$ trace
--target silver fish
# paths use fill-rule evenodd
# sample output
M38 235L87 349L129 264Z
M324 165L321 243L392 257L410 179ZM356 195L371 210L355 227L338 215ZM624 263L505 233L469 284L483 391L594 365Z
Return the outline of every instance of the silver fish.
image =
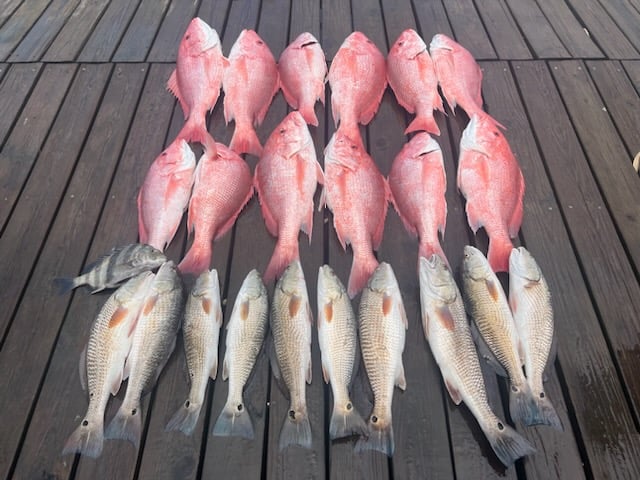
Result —
M264 341L268 327L268 294L260 275L258 271L254 269L248 273L239 291L227 326L226 349L223 365L222 378L229 381L228 397L226 403L213 428L213 435L222 436L238 436L250 439L254 438L254 430L251 418L243 399L243 390L249 378Z
M523 371L519 351L519 340L513 318L509 307L507 298L498 279L485 256L477 248L470 246L465 246L462 273L466 308L476 324L480 333L490 350L507 372L510 382L510 412L513 420L523 420L528 417L532 394Z
M324 265L319 268L317 288L318 310L317 322L319 343L322 356L322 369L325 382L331 384L334 402L329 429L331 440L356 434L366 435L366 425L350 399L348 390L351 384L358 343L357 338L357 321L346 289L329 265Z
M105 438L130 440L137 448L140 440L142 427L141 396L152 388L175 346L176 335L180 324L183 296L183 287L173 262L169 261L161 266L150 287L135 330L133 341L125 369L129 374L128 384L124 400L115 416L105 431Z
M271 312L270 324L274 343L276 360L272 365L275 377L283 379L290 396L290 406L280 434L279 445L281 451L289 445L298 445L307 448L311 448L312 434L307 410L305 381L310 384L312 379L311 360L311 333L312 318L304 275L299 260L294 260L287 268L276 284Z
M123 285L111 295L103 306L92 325L87 347L81 361L81 378L86 375L86 385L89 397L89 406L80 426L70 435L62 454L79 453L96 458L102 453L104 434L104 413L110 395L116 395L122 382L125 360L129 352L137 319L153 276L152 272L145 272L133 278Z
M477 354L475 349L460 292L451 273L446 264L438 255L434 254L428 260L420 256L419 270L421 312L424 331L435 359L438 364L447 389L453 402L458 405L463 401L475 417L495 453L502 463L508 466L514 463L518 458L535 452L534 448L519 434L494 414L487 401L485 386Z
M213 269L202 273L197 279L187 299L183 327L183 336L187 367L191 386L188 397L166 426L166 430L179 430L189 436L195 428L203 404L209 377L215 380L218 366L218 349L219 333L222 322L222 314L219 283L217 271Z
M547 396L543 384L543 375L548 362L552 348L554 332L554 318L550 291L541 270L532 255L523 246L512 250L509 261L509 302L524 354L526 376L532 395L531 399L533 403L529 410L530 416L522 420L527 425L546 424L563 431L562 424L553 406Z
M368 438L361 438L355 446L358 451L370 449L381 451L389 456L393 456L394 444L391 407L395 385L405 391L406 383L402 359L408 323L398 284L391 266L383 261L375 270L362 294L359 311L359 329L363 361L370 381L374 397L374 406L368 422Z
M54 284L58 287L59 293L63 294L82 285L88 285L93 289L92 293L96 293L109 288L114 288L124 281L142 272L155 269L167 261L163 253L148 244L130 244L125 246L113 248L110 252L92 263L87 265L80 276L73 278L54 278Z

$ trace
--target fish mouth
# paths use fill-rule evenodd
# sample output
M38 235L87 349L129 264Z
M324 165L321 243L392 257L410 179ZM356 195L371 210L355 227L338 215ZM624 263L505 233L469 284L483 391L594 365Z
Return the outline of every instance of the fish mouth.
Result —
M310 40L302 44L300 48L305 48L314 45L318 44L318 42L314 40Z
M428 56L428 51L426 45L425 48L421 50L411 57L412 60L414 60L418 58L419 56L425 54L426 52Z

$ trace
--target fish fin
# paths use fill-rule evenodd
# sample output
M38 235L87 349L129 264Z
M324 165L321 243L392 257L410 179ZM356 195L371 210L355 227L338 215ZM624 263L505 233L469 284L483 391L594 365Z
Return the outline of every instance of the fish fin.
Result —
M382 241L383 237L385 221L387 213L388 207L388 202L391 197L392 199L392 194L388 184L387 179L381 176L383 182L383 186L385 193L385 198L384 205L381 212L379 214L379 220L376 229L373 233L372 238L372 244L373 250L378 250Z
M239 207L227 220L217 231L215 234L214 240L217 240L227 233L232 228L241 212L250 200L253 195L254 191L253 185L251 185L248 190L247 194L244 200L241 202Z
M312 382L312 363L311 358L310 358L308 363L306 376L306 380L307 384L311 384Z
M299 259L299 248L297 238L295 238L294 242L285 242L284 238L280 236L277 241L269 263L263 276L265 284L269 283L273 280L281 276L288 265L293 261Z
M380 425L380 418L375 424L370 419L368 423L368 435L359 439L355 446L355 452L362 452L368 450L375 450L383 453L390 457L393 456L395 447L393 430L392 426L391 419L383 425Z
M282 451L289 445L297 445L306 448L311 448L312 442L312 433L308 415L306 411L296 411L290 406L284 421L280 435L279 442L279 450Z
M548 356L547 363L543 372L543 382L546 382L550 378L553 365L557 356L557 336L554 334L550 348L550 352Z
M369 103L367 108L361 113L358 119L358 123L363 124L361 125L366 125L371 122L371 121L377 112L381 102L383 96L386 89L386 78L385 81L385 88L382 89L378 98L374 99L373 101Z
M196 404L187 399L175 413L165 427L165 431L171 431L180 430L186 435L191 435L195 429L198 420L202 405L200 404Z
M181 95L178 83L177 75L177 71L178 70L174 69L169 78L167 84L167 88L178 100L180 104L184 114L185 118L189 115L189 108Z
M562 423L556 411L545 392L543 391L537 395L533 394L531 396L531 405L528 411L529 415L523 419L526 426L538 425L547 425L559 431L564 431Z
M329 384L330 382L330 377L328 372L325 366L324 362L322 362L322 371L323 377L325 384Z
M315 163L316 173L316 179L318 184L323 185L325 184L325 179L324 172L321 165L316 161Z
M419 246L419 257L423 257L428 259L434 254L439 256L445 263L449 268L450 266L447 257L438 241L430 242L420 239Z
M85 417L81 423L68 439L62 451L62 455L73 454L80 454L95 458L99 457L102 451L104 442L103 427L103 423L93 421Z
M118 411L106 429L104 435L108 439L115 439L128 440L138 449L142 430L142 414L140 405L135 406L133 409L124 411L124 403Z
M508 425L496 418L496 424L483 428L485 434L494 452L500 461L507 467L511 465L520 458L535 453L536 449L523 437Z
M124 363L122 366L123 368L119 370L117 377L114 378L112 383L110 387L110 392L112 396L116 396L118 392L120 389L123 379Z
M280 82L280 88L286 101L293 110L299 110L299 104L298 100L294 94L289 90L288 85L284 82ZM303 114L303 118L306 120Z
M452 381L450 381L447 377L443 380L445 381L445 385L450 396L455 405L459 405L462 401L462 399L461 395L459 391Z
M235 129L230 143L229 148L239 154L248 153L257 157L261 157L263 148L255 130L251 124L236 123Z
M186 122L176 137L178 139L183 139L188 142L196 142L201 143L209 156L210 153L214 158L217 154L217 149L215 141L207 129L206 124L206 118L204 114L200 114L196 112L191 112Z
M518 199L513 213L509 221L508 226L508 232L510 238L515 238L517 235L519 230L522 223L523 215L523 202L522 200L524 195L525 185L523 175L521 171L519 171L519 186Z
M396 376L395 385L403 391L407 390L406 389L406 381L404 369L402 362L403 361L400 361L397 374Z
M265 225L269 233L274 237L278 237L278 223L265 200L265 196L261 189L261 185L258 179L259 177L259 172L261 169L260 162L258 162L255 168L254 179L254 187L257 192L261 210Z
M146 244L148 243L148 233L145 226L143 216L142 193L143 195L144 184L140 189L138 193L137 199L138 215L139 243Z
M71 278L54 278L53 281L54 288L57 290L57 294L60 295L66 294L78 286L75 282L75 279Z
M509 238L505 238L494 236L489 238L489 245L487 259L494 272L508 272L509 264L509 256L514 247Z
M428 313L424 312L422 316L422 320L423 330L425 337L425 338L428 342L429 339L429 334L428 336L430 318Z
M212 362L211 371L210 369L209 375L212 380L215 380L217 375L218 365L218 361L217 354L216 356Z
M532 399L532 393L528 384L524 383L520 386L516 386L511 381L509 391L509 409L511 416L514 421L520 421L526 424L536 417L537 415L535 399Z
M202 273L208 270L211 262L212 254L212 247L211 243L208 239L204 242L200 241L197 235L194 241L186 254L177 267L181 274L192 274L197 277Z
M299 111L306 123L317 127L319 123L314 109L315 103L310 105L305 104L300 106Z
M348 283L348 294L351 299L360 292L365 286L371 276L378 265L378 262L370 250L363 255L357 255L355 250Z
M82 389L84 392L88 392L88 380L86 362L88 344L86 344L82 351L80 356L79 363L79 376Z
M213 428L212 433L215 436L232 436L253 439L255 436L254 429L249 411L243 403L231 405L228 401L223 408Z
M470 328L473 340L476 345L480 360L488 364L493 369L496 374L503 377L508 378L508 374L492 352L491 351L478 329L476 324L473 320L470 324Z
M222 375L222 379L223 381L227 381L229 377L228 366L227 358L225 352L225 357L223 363Z
M367 427L365 422L361 416L357 411L351 400L348 400L347 404L343 406L334 403L334 405L330 421L329 431L331 440L355 435L367 435Z
M270 107L273 100L273 98L280 89L280 80L279 73L276 68L275 76L276 75L271 95L269 99L255 115L253 119L253 125L258 126L263 122Z
M405 136L406 135L413 132L421 131L425 131L431 134L440 135L440 130L437 124L433 115L422 115L418 114L414 119L407 127L404 132Z
M266 341L268 354L270 361L271 368L274 376L277 380L281 380L282 378L280 367L278 362L277 357L275 350L275 345L272 337L270 333Z

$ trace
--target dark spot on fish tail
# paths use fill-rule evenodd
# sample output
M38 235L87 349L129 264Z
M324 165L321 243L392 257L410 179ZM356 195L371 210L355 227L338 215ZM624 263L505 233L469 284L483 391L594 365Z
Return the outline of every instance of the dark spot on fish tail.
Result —
M190 378L191 376L193 379L194 375L194 372L190 372L189 376L190 374Z
M94 393L92 392L89 394L90 398L93 398L94 397Z
M498 287L497 287L496 283L491 280L487 279L485 280L486 286L487 288L491 297L494 301L498 301L499 295Z
M296 418L296 414L294 410L289 410L288 415L290 419L295 420Z
M349 402L348 404L347 402L346 409L350 411L351 409L352 411L353 406L351 402Z
M137 410L135 407L133 410L132 408L131 415L134 416L137 414Z
M511 389L514 393L516 393L520 390L514 385L513 386L512 384Z
M544 392L540 392L539 396L541 399L545 398L545 394Z
M377 423L378 421L378 417L374 415L374 416L371 417L371 422L373 423Z
M187 400L185 402L185 407L188 408L190 407L190 402L191 401Z
M88 426L89 422L85 419L84 421L83 419L82 426L86 426L84 427Z
M210 299L206 298L203 298L202 301L202 305L203 311L207 314L209 314L211 310L211 303Z
M240 412L243 411L243 406L242 404L238 404L237 406L237 410Z
M497 426L499 430L502 430L500 431L504 430L505 427L504 426L502 423L503 422L498 422Z

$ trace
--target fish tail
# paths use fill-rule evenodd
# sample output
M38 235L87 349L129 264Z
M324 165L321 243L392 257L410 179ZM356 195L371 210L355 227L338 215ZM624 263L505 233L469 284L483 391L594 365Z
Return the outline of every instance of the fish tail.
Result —
M212 430L212 434L216 436L235 436L249 439L253 439L255 435L253 425L249 412L243 403L231 402L227 402L219 416Z
M179 271L183 274L189 273L198 276L202 273L208 270L211 262L212 250L210 243L203 245L197 244L194 240L194 242L185 256L177 267Z
M311 448L312 440L312 433L307 411L297 411L290 407L285 418L280 435L279 442L279 448L282 452L288 445L297 445L306 448Z
M186 435L191 435L195 428L198 420L202 405L194 403L187 399L181 407L176 412L167 424L164 431L171 431L180 430Z
M57 291L58 295L62 295L67 293L77 287L76 283L75 283L74 279L70 278L54 278L53 283Z
M494 272L508 272L509 264L509 257L512 250L514 248L512 243L506 235L505 237L490 237L489 241L489 245L487 258L491 267Z
M535 453L535 448L523 437L512 428L497 419L496 424L483 430L493 450L500 461L507 467L511 465L519 458Z
M448 260L439 242L424 242L420 241L419 248L418 256L426 259L430 259L433 254L437 255L449 266ZM419 267L419 258L418 260L418 269Z
M248 153L258 157L261 156L263 148L257 136L255 129L249 124L244 125L236 123L236 127L229 145L229 148L239 154Z
M526 383L521 386L516 386L512 383L509 390L509 408L511 416L514 421L520 421L526 424L528 419L531 419L537 416L537 407L534 402L531 391L528 385Z
M393 456L395 446L393 430L391 420L383 423L379 420L375 423L370 420L368 426L368 436L362 437L358 440L355 446L355 452L361 452L367 450L375 450L383 453L390 457Z
M352 402L348 401L346 409L334 403L334 406L330 422L329 432L331 440L346 437L353 435L367 435L367 428L363 419L356 409Z
M67 441L62 452L62 455L79 453L94 458L99 457L102 451L104 442L103 423L99 421L95 421L85 418L77 429L71 435Z
M187 121L179 133L176 139L183 139L188 142L197 142L203 145L206 151L212 155L215 156L217 152L215 141L207 129L206 125L205 116L192 112Z
M279 237L268 265L263 276L264 282L266 284L279 277L289 264L293 261L299 258L299 250L297 238L292 242L287 242L282 239L282 237Z
M349 278L348 283L348 294L351 299L364 288L374 271L378 267L378 262L371 251L365 255L357 255L354 250L354 256Z
M338 131L347 136L351 140L358 143L364 150L365 148L364 143L362 138L358 124L355 122L345 122L341 121L338 128Z
M527 426L538 425L548 425L560 431L564 430L562 423L554 407L546 395L542 397L531 395L530 400L530 407L528 411L528 415L522 420Z
M116 439L127 440L134 444L138 448L140 441L142 429L141 411L140 404L130 409L125 410L123 405L118 411L108 426L105 432L105 438L110 439Z
M306 123L317 127L319 123L314 108L314 104L309 105L301 104L299 110L299 111Z
M421 131L425 131L431 134L440 135L440 130L437 124L433 115L417 115L414 119L408 126L405 130L405 135L412 132Z

